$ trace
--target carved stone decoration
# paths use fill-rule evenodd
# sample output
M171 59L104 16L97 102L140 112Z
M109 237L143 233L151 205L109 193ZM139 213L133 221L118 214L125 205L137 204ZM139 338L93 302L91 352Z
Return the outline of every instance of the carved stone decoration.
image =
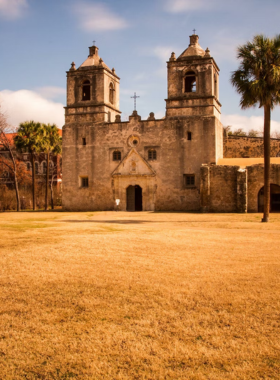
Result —
M72 61L70 70L72 71L76 70L75 62L73 62Z
M138 135L134 135L134 134L130 136L129 137L127 141L127 142L130 147L137 148L138 144L139 146L140 140L140 139Z
M131 166L130 170L131 174L136 174L137 172L137 165L135 161L132 161L131 164Z
M155 116L153 112L152 111L149 115L149 116L147 120L155 120Z
M205 57L210 57L210 49L209 51L208 46L205 52Z
M170 59L168 60L172 61L176 61L176 57L174 52L172 52L171 55Z

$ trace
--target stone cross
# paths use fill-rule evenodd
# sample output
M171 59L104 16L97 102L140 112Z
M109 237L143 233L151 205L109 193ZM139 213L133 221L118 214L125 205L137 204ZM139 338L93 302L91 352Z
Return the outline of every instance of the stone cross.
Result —
M134 96L130 97L134 99L134 110L136 110L136 99L139 98L140 98L140 96L136 96L136 92L135 91Z

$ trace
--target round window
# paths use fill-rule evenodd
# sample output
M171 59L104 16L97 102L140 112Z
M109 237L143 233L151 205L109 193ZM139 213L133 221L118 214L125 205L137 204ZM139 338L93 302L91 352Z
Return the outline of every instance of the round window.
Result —
M138 136L134 134L135 135L130 135L128 138L127 142L129 146L136 149L136 147L140 144L140 140L139 136Z

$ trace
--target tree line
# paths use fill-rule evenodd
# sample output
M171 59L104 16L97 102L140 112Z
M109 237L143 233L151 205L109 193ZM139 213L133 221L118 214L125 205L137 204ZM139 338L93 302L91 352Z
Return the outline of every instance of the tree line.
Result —
M237 128L239 129L232 130L232 126L223 126L223 128L225 132L228 136L232 136L249 137L262 137L263 139L264 132L261 130L251 129L247 132L242 128ZM280 132L278 131L273 131L270 136L271 138L280 139Z
M8 124L6 116L0 111L0 145L2 149L2 154L0 154L0 164L7 169L10 174L14 184L17 207L17 211L21 211L19 183L20 179L24 177L25 164L23 164L20 156L25 153L31 156L32 193L33 206L33 210L36 210L36 176L35 161L38 154L43 153L45 154L47 163L45 177L45 210L49 209L48 208L49 180L50 176L50 155L60 155L62 152L62 139L58 131L58 127L54 124L51 125L32 121L28 121L20 124L18 129L13 128ZM51 190L52 192L53 179L52 175L51 184ZM13 132L14 134L13 138L10 137Z

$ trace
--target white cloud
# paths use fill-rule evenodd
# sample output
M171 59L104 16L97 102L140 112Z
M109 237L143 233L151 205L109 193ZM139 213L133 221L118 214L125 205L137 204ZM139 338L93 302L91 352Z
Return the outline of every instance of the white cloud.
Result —
M211 0L213 1L205 0L166 0L165 5L165 10L172 13L177 13L190 11L199 10L207 10L214 7L218 2L218 0Z
M159 46L141 48L137 49L138 54L142 57L144 56L155 57L159 59L160 61L164 63L169 60L170 57L172 52L174 52L175 47L158 45Z
M153 50L153 55L154 55L160 59L160 60L164 62L168 61L170 57L172 52L174 51L174 47L172 48L168 46L156 46Z
M161 77L162 78L166 78L167 74L166 63L169 59L171 55L171 54L174 50L174 47L158 45L159 46L152 47L146 48L148 47L138 49L138 53L140 56L144 56L155 57L160 60L157 66L157 70L153 73L153 76ZM144 74L142 79L142 77L138 78L141 80L147 78L147 74L145 72Z
M229 31L225 30L220 30L213 39L213 41L209 47L211 56L218 62L223 61L232 61L237 62L237 47L245 42L243 37L238 36L234 35L234 36L230 35Z
M103 31L123 29L129 26L128 25L127 21L121 17L113 13L106 5L99 3L88 3L79 1L74 5L73 9L74 13L78 16L80 27L84 30L89 32L94 31Z
M41 95L33 91L25 90L13 91L5 90L0 92L0 97L1 111L7 115L8 121L10 124L17 127L22 122L32 120L44 123L54 123L61 128L64 124L64 113L63 104L54 102L54 101L46 99Z
M165 118L165 112L163 111L157 111L159 112L155 112L155 117L156 119L160 119Z
M264 118L261 116L251 116L249 117L236 114L230 115L223 115L222 113L221 120L222 124L225 126L232 126L232 130L235 130L241 128L245 131L247 132L252 129L262 132L263 130L264 122ZM272 120L271 123L271 132L275 131L280 132L280 123Z
M24 13L28 6L28 4L26 0L0 0L0 14L3 18L14 19L20 18Z
M47 86L45 87L36 88L35 91L35 92L39 94L43 97L49 99L55 99L61 96L61 95L65 95L66 97L66 89L64 88L52 86Z

